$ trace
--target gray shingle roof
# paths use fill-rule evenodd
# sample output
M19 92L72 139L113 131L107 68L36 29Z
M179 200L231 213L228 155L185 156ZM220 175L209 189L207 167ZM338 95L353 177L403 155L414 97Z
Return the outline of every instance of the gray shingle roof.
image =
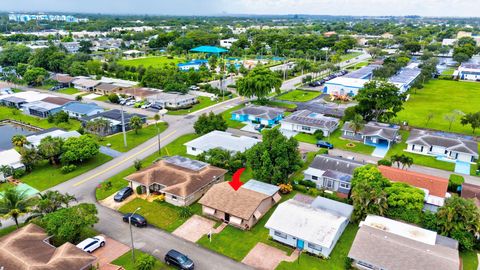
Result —
M313 112L308 110L301 110L293 113L281 121L297 124L300 124L308 126L316 127L322 129L330 129L337 126L339 122L339 120L335 118L329 117L319 114Z
M423 130L412 130L409 137L406 142L408 144L413 144L427 146L427 147L434 146L441 146L446 148L449 150L463 153L467 153L478 157L478 145L476 141L452 134L436 132L431 132Z
M398 135L399 127L397 126L382 123L374 122L367 122L369 123L365 124L363 129L358 132L358 134L360 134L364 136L378 136L391 141L394 141ZM351 132L355 131L351 128L350 122L346 122L343 127L342 130L351 131Z
M264 119L268 119L268 120L276 118L278 115L283 114L285 110L284 109L268 107L264 106L248 106L241 109L237 110L233 112L234 114L245 115L250 115Z
M345 175L353 175L354 169L365 165L361 162L356 161L339 157L331 156L324 154L322 155L317 155L309 167L328 172L334 173L336 172Z

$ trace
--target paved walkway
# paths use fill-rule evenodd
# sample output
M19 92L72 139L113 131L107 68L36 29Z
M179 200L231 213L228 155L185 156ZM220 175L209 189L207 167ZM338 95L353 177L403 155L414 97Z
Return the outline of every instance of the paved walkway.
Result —
M93 252L92 255L96 256L98 265L101 270L108 269L118 269L118 267L112 267L111 262L126 253L130 248L126 245L109 237L106 237L106 242L105 246L98 249Z
M296 249L289 257L286 252L276 248L260 242L250 251L242 261L242 262L255 268L261 270L273 270L277 267L280 262L285 261L292 262L297 259L299 254Z
M121 156L122 154L121 152L117 151L105 146L100 146L100 150L99 148L100 153L107 155L114 158Z

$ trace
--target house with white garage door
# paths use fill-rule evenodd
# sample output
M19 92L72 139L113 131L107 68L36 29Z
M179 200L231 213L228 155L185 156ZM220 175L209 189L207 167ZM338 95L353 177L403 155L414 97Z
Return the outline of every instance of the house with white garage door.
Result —
M243 152L253 147L257 143L261 141L252 137L244 136L236 136L230 133L222 131L215 130L200 137L184 144L187 149L187 154L195 156L212 149L218 148L226 150L234 154L239 152Z
M408 147L404 151L420 154L434 156L441 160L450 161L460 161L472 163L479 158L478 147L478 143L471 138L448 133L427 131L423 130L412 130L409 137L406 142Z

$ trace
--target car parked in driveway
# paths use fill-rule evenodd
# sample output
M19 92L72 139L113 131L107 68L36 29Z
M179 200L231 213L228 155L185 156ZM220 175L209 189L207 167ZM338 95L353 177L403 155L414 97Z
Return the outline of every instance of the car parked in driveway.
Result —
M133 194L133 189L129 187L126 187L117 192L117 193L114 197L114 201L118 202L122 202L123 201L127 198Z
M318 142L317 140L316 146L320 148L334 149L332 148L334 148L333 144L330 143L325 141L319 140Z
M105 246L106 242L105 238L102 236L94 236L96 237L88 238L84 240L78 244L76 246L80 249L86 252L91 253L97 249L101 247Z
M179 269L186 270L193 270L194 268L194 264L192 260L190 259L185 255L178 251L172 249L172 250L168 251L166 255L165 256L165 264L173 266Z
M123 221L128 223L131 216L131 224L137 227L146 227L147 225L147 220L142 216L138 214L127 213L122 217Z

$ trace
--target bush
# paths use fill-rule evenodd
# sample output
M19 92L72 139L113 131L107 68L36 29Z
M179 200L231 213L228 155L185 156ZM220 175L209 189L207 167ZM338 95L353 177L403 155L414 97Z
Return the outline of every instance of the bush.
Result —
M448 191L453 192L458 192L458 187L462 185L464 182L464 177L459 175L453 174L451 174L449 178Z
M185 206L184 206L180 208L179 212L179 216L182 218L186 219L192 216L193 214L190 208L191 207Z
M327 154L329 153L328 149L324 148L321 148L317 153L318 155Z
M105 181L102 186L105 190L108 190L112 188L113 186L112 182L110 181Z
M294 186L293 184L293 189L298 191L302 193L306 193L307 192L307 188L304 186L300 184L295 184Z
M160 203L160 202L164 202L165 200L165 195L163 194L158 195L154 196L153 201Z
M316 183L312 181L308 180L300 180L299 183L304 186L306 187L315 188L316 188Z
M114 93L108 95L108 99L111 103L118 104L120 101L120 99L118 95Z
M69 164L71 165L66 165L60 168L61 172L61 173L66 174L74 171L75 169L76 171L77 166L73 164Z
M290 184L281 184L279 185L280 191L280 193L285 194L289 194L293 189L292 185Z
M137 159L137 160L134 161L134 167L136 170L137 171L141 170L142 166L142 161Z
M324 138L323 131L321 130L316 130L313 135L314 135L317 140L320 140Z
M139 256L136 263L136 269L139 270L152 270L155 265L156 261L156 259L152 256L148 254L143 254Z
M19 179L21 177L26 173L25 169L17 169L13 171L13 176L15 179Z
M382 159L380 161L379 159L377 163L379 166L382 165L391 167L392 166L392 162L390 160Z
M137 186L136 189L136 193L139 195L143 194L143 190L142 190L141 186Z

